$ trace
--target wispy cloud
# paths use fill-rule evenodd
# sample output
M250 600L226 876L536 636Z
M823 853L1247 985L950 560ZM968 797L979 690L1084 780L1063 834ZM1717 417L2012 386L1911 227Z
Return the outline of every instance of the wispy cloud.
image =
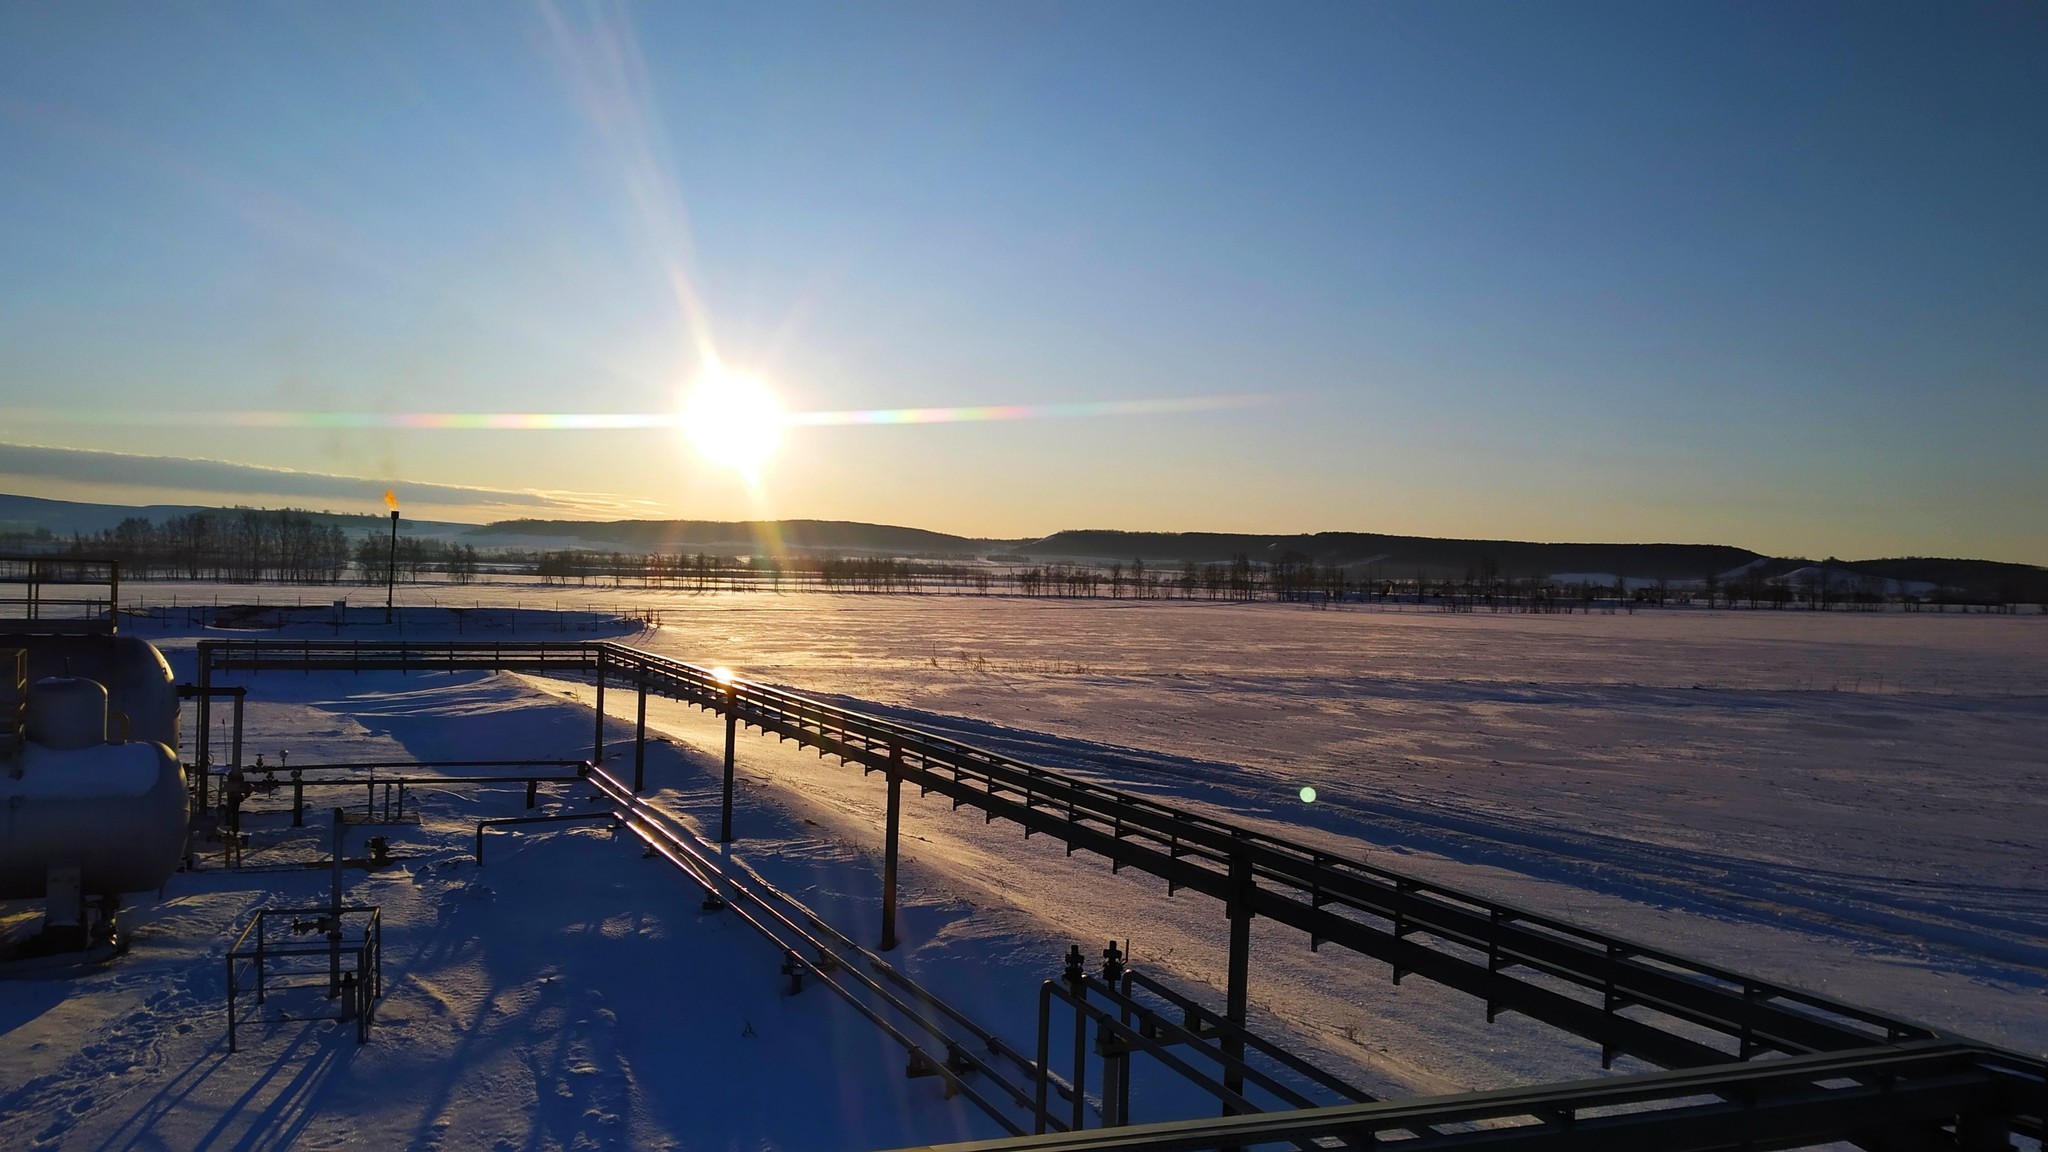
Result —
M213 493L242 500L276 499L357 502L369 507L381 507L383 492L394 487L404 502L502 512L507 515L529 515L536 512L575 515L624 516L654 511L646 502L606 494L527 489L502 489L411 481L402 477L364 478L212 460L0 443L0 477L114 488Z

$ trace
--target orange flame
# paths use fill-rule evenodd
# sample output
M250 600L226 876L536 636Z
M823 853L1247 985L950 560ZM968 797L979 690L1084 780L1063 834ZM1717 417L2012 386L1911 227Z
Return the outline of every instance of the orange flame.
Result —
M388 490L384 495L384 500L388 508L394 511L398 510L398 501L393 490Z

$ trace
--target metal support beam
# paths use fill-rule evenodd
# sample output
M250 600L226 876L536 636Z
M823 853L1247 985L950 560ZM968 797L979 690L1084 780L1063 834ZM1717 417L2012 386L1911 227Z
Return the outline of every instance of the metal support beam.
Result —
M241 766L243 762L243 746L245 693L238 693L233 698L233 730L231 748L231 767Z
M892 744L887 770L885 835L883 872L881 951L890 951L897 947L897 895L902 769L901 748Z
M594 733L592 763L603 764L605 716L606 659L604 651L600 648L596 660L595 684Z
M733 840L732 820L735 765L737 716L735 710L735 695L729 684L724 694L725 728L720 843L729 843Z
M646 678L643 673L637 679L637 699L634 774L634 791L636 795L644 790L646 738L647 690Z
M1102 1118L1104 1127L1119 1127L1128 1123L1129 1089L1129 1048L1104 1022L1097 1027L1096 1047L1102 1061Z
M1226 909L1230 922L1226 999L1226 1018L1238 1031L1247 1025L1250 934L1252 915L1250 897L1253 886L1251 862L1248 856L1238 852L1230 857ZM1243 1061L1245 1045L1241 1031L1226 1032L1222 1045L1224 1053L1233 1060ZM1224 1081L1227 1091L1242 1095L1244 1074L1234 1067L1226 1071ZM1238 1114L1227 1101L1224 1106L1224 1115Z
M332 811L332 859L330 916L326 934L330 947L330 976L329 999L339 996L341 985L340 954L343 881L343 856L346 824L344 810L336 806Z
M208 768L210 755L211 662L202 657L198 662L198 682L197 733L195 737L194 769L197 777L197 799L198 815L203 819L209 808Z

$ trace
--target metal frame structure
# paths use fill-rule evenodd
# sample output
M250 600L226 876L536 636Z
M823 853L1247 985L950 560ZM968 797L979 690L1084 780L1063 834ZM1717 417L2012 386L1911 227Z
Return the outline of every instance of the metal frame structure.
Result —
M0 595L0 612L18 609L0 616L0 632L51 634L114 634L118 631L120 562L111 559L52 555L0 556L0 586L17 585L23 589L19 595ZM106 596L45 596L44 587L105 587Z
M382 996L382 914L377 906L259 909L234 940L226 957L226 1004L228 1051L238 1051L238 1003L244 970L251 970L257 1004L262 1005L273 990L326 986L328 998L342 1001L337 1018L354 1019L358 1044L368 1040L377 1000ZM289 917L294 931L285 940L272 940L271 919ZM326 978L318 983L281 984L277 982L317 973ZM345 942L351 917L360 918L360 938ZM308 932L319 932L318 941L296 939ZM318 959L319 968L300 966L307 959ZM353 960L354 968L343 968L342 959Z
M602 764L606 723L602 700L607 677L618 676L640 695L633 793L644 784L645 698L649 692L722 714L728 722L724 835L731 836L732 730L740 724L884 775L888 788L881 944L893 946L898 813L903 783L1005 821L1108 859L1113 872L1130 867L1220 901L1229 929L1225 1020L1239 1032L1225 1035L1221 1050L1239 1063L1248 1004L1250 923L1260 916L1302 931L1311 950L1329 943L1386 963L1396 983L1413 974L1481 999L1489 1017L1512 1010L1599 1045L1604 1066L1623 1053L1668 1069L1708 1069L1686 1085L1725 1100L1745 1099L1778 1080L1753 1078L1750 1070L1811 1057L1856 1062L1875 1052L1961 1062L1998 1081L1999 1089L1948 1094L1968 1109L1947 1114L1955 1135L1895 1126L1871 1147L1954 1145L1970 1131L2013 1131L2039 1138L2048 1101L2038 1089L2044 1063L1907 1021L1753 977L1023 762L955 740L619 644L417 643L209 640L198 644L201 689L215 673L270 670L422 671L476 669L594 673L599 693L592 762ZM1859 1139L1867 1113L1817 1107L1768 1115L1840 1115L1833 1137ZM1207 1148L1242 1142L1222 1128L1191 1143L1158 1146ZM1242 1070L1226 1065L1225 1090L1239 1092ZM1745 1137L1753 1147L1786 1147L1767 1134ZM1918 1069L1881 1059L1871 1067Z

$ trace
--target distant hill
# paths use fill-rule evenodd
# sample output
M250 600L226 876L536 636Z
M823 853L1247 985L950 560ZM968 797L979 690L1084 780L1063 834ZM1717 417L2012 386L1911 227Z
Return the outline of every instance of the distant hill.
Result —
M1032 557L1119 560L1141 558L1150 563L1225 563L1239 553L1266 564L1294 552L1319 564L1367 569L1388 579L1459 578L1489 566L1502 576L1527 577L1565 573L1619 575L1632 579L1699 580L1768 558L1754 552L1725 545L1675 544L1561 544L1451 539L1344 532L1280 536L1210 533L1153 533L1093 530L1061 532L1018 548L1019 553Z
M530 537L580 541L596 547L621 547L639 551L684 552L703 550L783 551L967 556L978 555L1014 543L980 540L913 528L839 521L801 520L720 522L687 520L590 522L522 519L496 522L473 529L469 535L495 538Z
M1455 580L1492 570L1500 578L1563 577L1570 579L1697 584L1710 576L1725 582L1749 575L1782 583L1819 570L1832 587L1871 577L1895 591L1937 587L1979 602L2048 603L2048 567L1958 558L1901 557L1854 561L1772 557L1726 545L1558 543L1438 538L1351 532L1278 535L1071 530L1030 541L972 538L908 527L827 520L737 521L663 520L594 521L518 519L482 525L402 519L402 533L494 549L533 550L575 548L640 552L754 554L775 550L816 554L954 558L976 557L1102 563L1142 559L1149 565L1227 563L1239 553L1262 565L1293 555L1349 569L1355 578ZM48 546L28 538L40 528L61 542L75 533L90 536L138 516L157 523L194 512L232 513L236 509L181 505L105 505L0 494L0 538L16 537L22 547ZM389 521L378 515L308 512L317 522L338 524L347 531L382 532Z
M129 506L66 501L0 494L0 534L26 533L41 528L64 540L75 533L88 536L117 527L125 518L140 517L159 524L179 516L195 513L231 514L237 509L189 505L161 505ZM381 515L305 511L306 515L321 524L338 524L346 530L386 531L389 519ZM474 525L405 518L400 528L405 535L443 536L470 531Z
M205 509L192 506L160 505L141 507L94 504L0 494L0 532L15 533L44 529L56 536L67 538L74 533L89 535L115 527L123 520L133 516L142 516L158 521Z
M1900 582L1923 582L1962 592L1972 599L2008 603L2048 603L2048 568L2022 564L1966 559L1909 557L1856 561L1843 565L1859 573Z

